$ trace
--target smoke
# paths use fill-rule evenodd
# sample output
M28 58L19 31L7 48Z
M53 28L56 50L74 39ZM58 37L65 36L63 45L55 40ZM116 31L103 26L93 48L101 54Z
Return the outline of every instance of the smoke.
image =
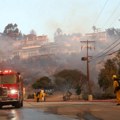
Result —
M1 34L0 39L0 58L3 59L9 58L12 53L12 52L14 48L13 47L13 43L16 41L10 38L11 37L3 36Z
M86 47L81 50L81 45L80 41L84 39L82 38L84 37L80 35L82 34L64 34L64 32L62 36L58 36L60 37L60 41L56 41L53 43L46 43L48 44L43 46L43 47L46 52L44 50L45 53L49 52L48 53L48 55L32 57L28 59L24 60L23 60L16 58L12 59L7 62L7 65L18 70L19 71L24 75L25 80L30 81L34 81L43 76L51 76L55 73L61 71L59 70L68 69L77 69L81 71L85 74L86 74L86 61L81 61L82 56L83 57L86 57ZM11 52L15 50L14 49L13 46L12 46L15 41L10 38L1 36L0 38L0 42L1 60L4 54L4 57L9 57ZM97 40L95 46L95 51L93 47L93 49L89 50L89 55L93 57L107 46L109 42L112 42L112 40L105 41L101 41ZM91 64L90 62L90 76L91 80L97 81L97 76L100 68L102 68L102 65L98 65L96 61L96 60ZM71 38L76 38L73 36L76 36L77 39L73 39ZM57 26L57 24L52 25L55 26ZM53 54L49 54L51 51L52 53ZM86 37L84 40L87 40ZM41 49L40 50L42 53Z

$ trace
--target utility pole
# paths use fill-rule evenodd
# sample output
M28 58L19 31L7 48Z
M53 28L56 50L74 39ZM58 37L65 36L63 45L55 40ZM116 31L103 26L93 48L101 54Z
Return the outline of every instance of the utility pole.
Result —
M89 45L94 43L95 45L95 41L90 41L86 40L88 41L80 41L82 45L83 44L87 44L85 46L87 50L86 57L82 57L82 60L85 61L86 61L87 67L87 75L88 89L89 94L88 99L91 100L92 100L92 91L90 83L90 79L89 68L89 56L90 58L89 53L89 49L92 49L93 47ZM94 48L95 50L95 46L94 44Z

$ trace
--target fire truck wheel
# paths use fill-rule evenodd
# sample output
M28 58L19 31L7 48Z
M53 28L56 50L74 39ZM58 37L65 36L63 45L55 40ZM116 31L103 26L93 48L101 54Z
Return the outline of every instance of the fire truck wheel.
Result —
M23 107L23 101L21 101L21 107Z
M15 103L15 108L20 108L21 106L21 105L20 101L19 101Z
M2 104L0 104L0 110L2 108Z

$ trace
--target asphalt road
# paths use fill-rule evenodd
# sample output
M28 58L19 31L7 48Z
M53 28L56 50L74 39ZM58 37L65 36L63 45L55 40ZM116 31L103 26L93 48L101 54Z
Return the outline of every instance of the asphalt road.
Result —
M76 119L68 117L69 116L63 116L55 114L48 112L44 112L44 110L39 108L41 107L39 106L40 107L36 107L35 103L29 103L31 102L27 103L29 102L24 102L24 107L19 109L17 109L11 106L7 106L3 107L0 111L0 120L76 120Z
M116 103L112 102L38 102L40 103L34 102L26 102L25 100L24 105L24 107L19 109L17 109L10 107L6 107L0 110L0 120L120 120L120 106L116 106Z

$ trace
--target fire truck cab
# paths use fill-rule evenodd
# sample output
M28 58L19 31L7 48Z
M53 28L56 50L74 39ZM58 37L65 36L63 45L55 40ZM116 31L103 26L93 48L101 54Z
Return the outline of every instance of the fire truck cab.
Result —
M17 71L7 70L3 70L5 71L0 71L0 108L2 108L2 106L7 105L11 105L17 107L15 108L19 108L23 106L23 80L20 74L21 73L15 72Z

